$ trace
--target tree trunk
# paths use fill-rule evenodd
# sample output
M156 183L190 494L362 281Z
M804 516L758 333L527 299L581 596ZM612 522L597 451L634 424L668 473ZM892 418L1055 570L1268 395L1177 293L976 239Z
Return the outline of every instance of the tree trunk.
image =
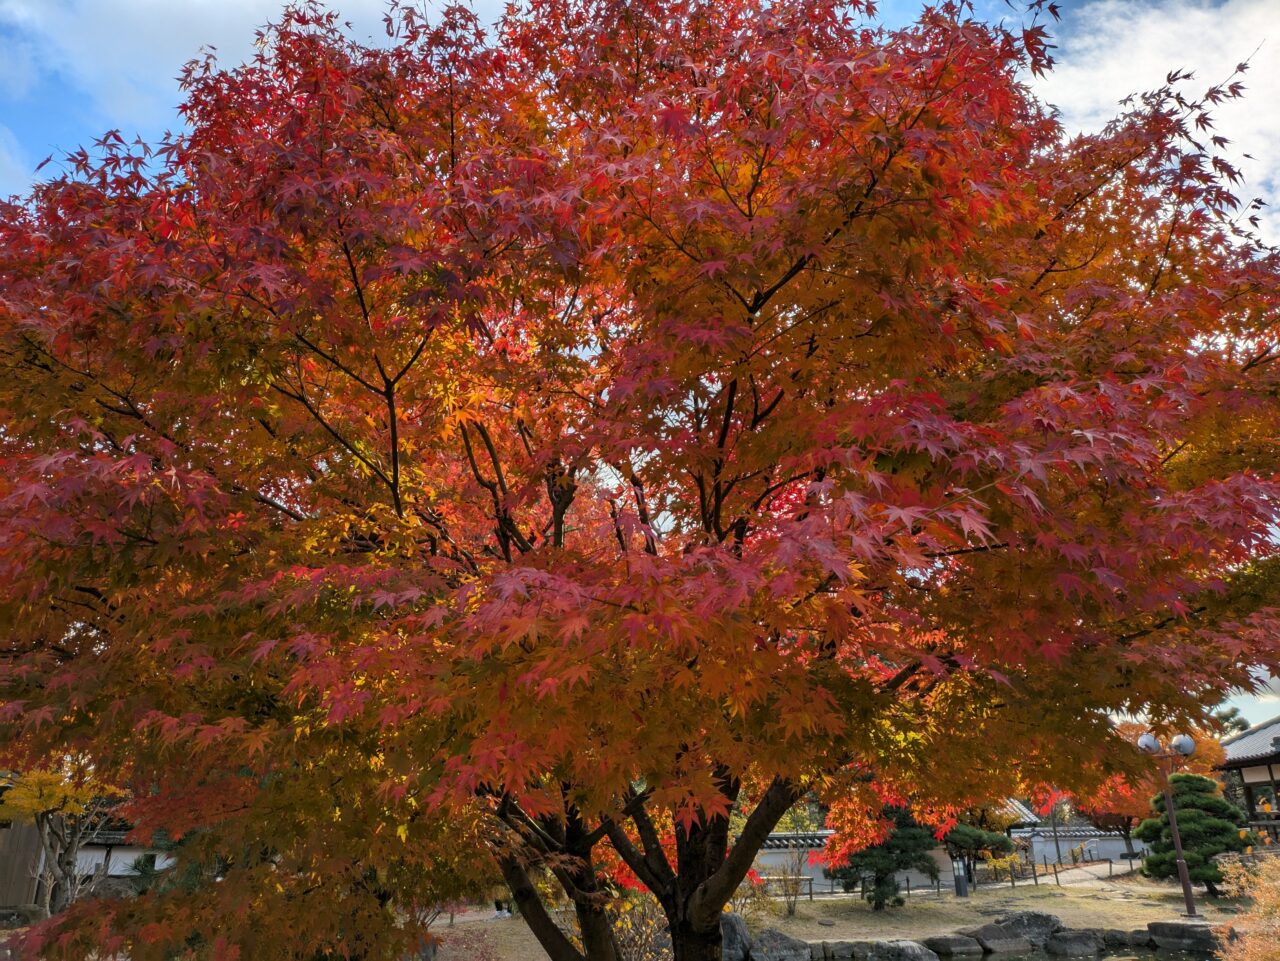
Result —
M578 923L583 955L590 961L617 961L618 952L611 921L605 909L605 898L602 891L598 896L590 900L580 899L575 901L575 911ZM590 880L594 882L594 876Z
M687 924L673 925L671 929L672 948L674 961L722 961L722 934L718 923L709 931L700 931Z
M41 873L39 888L39 905L42 910L44 918L52 917L52 902L54 879L52 871L46 869Z
M655 825L645 808L645 794L633 794L625 800L624 813L634 823L639 843L631 839L618 820L607 820L591 832L569 805L563 821L543 820L536 841L545 845L547 841L575 859L576 867L552 866L553 873L576 907L582 938L581 950L562 933L544 907L522 864L513 855L500 858L501 869L525 920L552 961L616 961L618 950L602 906L605 900L591 860L591 848L603 835L656 898L666 916L674 961L722 961L721 911L746 876L766 836L803 793L787 780L775 778L747 819L735 842L730 846L729 818L723 815L676 825L674 864L665 851ZM528 819L509 798L503 800L498 816L506 815L508 824L520 829ZM723 784L727 803L735 803L740 785L726 770L719 767L715 773Z

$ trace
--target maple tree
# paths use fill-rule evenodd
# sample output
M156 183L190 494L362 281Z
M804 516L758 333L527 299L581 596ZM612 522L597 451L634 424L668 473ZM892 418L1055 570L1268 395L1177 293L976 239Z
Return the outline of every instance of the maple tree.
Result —
M1207 111L1241 92L1235 78L1193 99L1175 75L1098 134L1072 138L1018 78L1048 65L1044 25L1015 34L944 3L904 30L878 30L869 3L535 0L513 7L490 35L462 8L429 22L406 6L391 10L387 45L361 46L314 5L288 11L242 68L197 62L185 73L184 133L150 149L110 134L27 197L0 205L0 620L7 624L0 718L9 754L75 750L133 793L127 814L141 836L163 830L203 882L77 911L31 940L46 956L122 948L134 959L386 957L415 940L402 906L450 900L481 863L495 863L552 961L616 961L607 867L620 859L662 906L677 961L718 958L721 914L778 818L811 791L863 842L885 834L884 806L910 804L944 825L954 810L1037 783L1087 788L1112 772L1113 712L1192 724L1256 669L1280 669L1275 605L1278 256L1251 238ZM576 943L555 924L533 880L544 872L574 905Z

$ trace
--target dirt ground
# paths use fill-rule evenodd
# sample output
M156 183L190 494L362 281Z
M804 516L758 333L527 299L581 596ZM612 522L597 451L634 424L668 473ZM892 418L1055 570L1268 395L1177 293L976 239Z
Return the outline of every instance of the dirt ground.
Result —
M748 920L754 929L773 928L807 941L903 938L918 939L985 922L997 916L1015 910L1040 910L1059 916L1068 926L1125 929L1144 927L1149 921L1174 918L1182 909L1181 891L1176 885L1152 882L1135 876L1091 878L1085 874L1059 887L1051 880L1010 889L1008 885L980 888L967 899L958 899L949 892L913 896L904 907L875 912L854 896L818 897L813 901L802 900L794 917L784 918L780 909ZM482 913L460 917L453 928L442 927L439 932L444 939L439 961L546 961L547 957L520 918L495 920ZM1237 908L1229 901L1198 898L1198 909L1212 922L1230 921Z

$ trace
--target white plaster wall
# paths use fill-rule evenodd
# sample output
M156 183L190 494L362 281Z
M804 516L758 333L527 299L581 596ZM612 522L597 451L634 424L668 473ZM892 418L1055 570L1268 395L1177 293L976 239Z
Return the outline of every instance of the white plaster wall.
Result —
M134 861L146 854L151 853L145 847L130 845L119 845L110 847L91 846L83 848L79 852L77 864L82 874L87 875L95 873L110 852L109 877L126 877L134 874L133 867ZM164 854L158 854L156 858L157 868L167 868L175 862L173 858Z

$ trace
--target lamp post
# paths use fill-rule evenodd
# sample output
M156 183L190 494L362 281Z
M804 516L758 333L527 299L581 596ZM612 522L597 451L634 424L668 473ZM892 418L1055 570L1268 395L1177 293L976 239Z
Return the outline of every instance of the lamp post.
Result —
M1187 734L1178 734L1170 740L1166 749L1154 734L1146 733L1138 739L1137 746L1145 753L1170 762L1164 771L1164 785L1163 790L1176 858L1177 871L1182 886L1186 908L1186 917L1197 917L1193 891L1184 855L1171 786L1172 762L1177 759L1189 757L1195 750L1195 740Z
M967 870L967 866L963 857L952 856L951 860L953 871L953 880L955 888L955 893L957 897L969 897Z

